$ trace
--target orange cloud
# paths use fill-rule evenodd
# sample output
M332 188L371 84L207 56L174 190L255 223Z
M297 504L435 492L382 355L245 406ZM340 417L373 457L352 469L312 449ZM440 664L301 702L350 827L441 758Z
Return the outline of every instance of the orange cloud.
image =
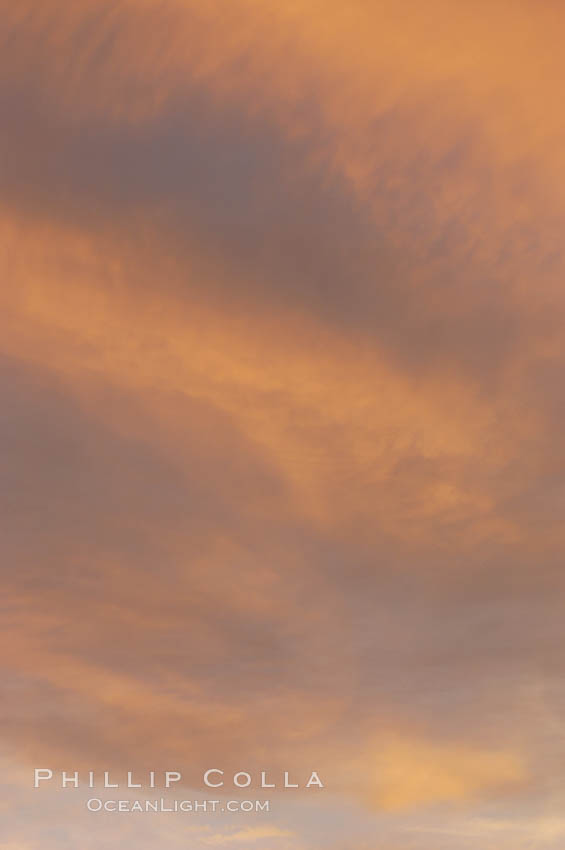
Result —
M503 806L527 797L531 808L559 780L552 759L559 740L559 678L562 640L563 470L563 127L560 113L563 9L553 2L302 2L160 0L0 2L5 31L1 54L2 160L0 334L2 513L7 519L1 554L8 607L2 651L10 687L1 709L5 737L25 764L46 756L56 764L124 764L145 747L144 761L181 758L199 765L214 754L232 766L320 766L344 803L350 796L401 819L432 805L478 807L487 796ZM543 682L539 701L525 696L523 682ZM338 840L320 816L321 847ZM252 827L230 836L276 840ZM375 724L390 730L373 750ZM353 819L342 846L352 846Z
M521 756L511 751L497 750L483 750L466 745L453 746L435 745L424 740L399 738L382 742L375 754L377 773L374 783L372 802L377 808L394 811L451 802L461 804L481 795L509 786L522 784L527 779L527 771Z

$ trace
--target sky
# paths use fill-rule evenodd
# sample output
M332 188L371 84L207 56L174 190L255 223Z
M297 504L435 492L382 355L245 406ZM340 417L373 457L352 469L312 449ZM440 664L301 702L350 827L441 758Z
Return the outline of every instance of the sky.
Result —
M564 549L565 427L565 120L563 111L565 7L557 0L83 0L0 0L0 487L2 598L2 699L0 703L0 850L236 849L253 850L559 850L565 843ZM87 811L88 789L32 788L35 767L72 771L182 770L183 781L173 796L204 800L203 770L291 772L302 786L315 769L326 787L272 792L269 814L98 814Z

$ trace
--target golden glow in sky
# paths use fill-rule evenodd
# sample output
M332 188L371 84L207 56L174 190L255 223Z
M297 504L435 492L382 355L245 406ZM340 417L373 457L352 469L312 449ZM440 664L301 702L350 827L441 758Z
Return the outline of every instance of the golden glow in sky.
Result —
M557 850L563 846L563 649L565 274L564 6L552 0L351 0L228 0L25 0L0 2L0 240L1 544L3 578L2 819L8 831L0 850L241 847L245 850ZM72 794L30 787L34 767L79 771L183 769L183 795L195 795L204 769L324 776L324 790L274 790L270 814L228 818L93 815Z

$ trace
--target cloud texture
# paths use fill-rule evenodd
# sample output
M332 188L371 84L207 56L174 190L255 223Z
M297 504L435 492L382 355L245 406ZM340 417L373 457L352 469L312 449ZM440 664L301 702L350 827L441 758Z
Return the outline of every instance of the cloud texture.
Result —
M79 807L33 795L25 777L39 763L58 769L186 768L193 794L205 767L323 773L327 794L275 794L278 810L270 820L205 825L189 846L258 846L262 848L423 850L481 848L558 848L562 839L563 644L565 457L563 446L565 135L560 106L565 68L560 42L565 17L560 3L505 0L447 2L196 0L23 0L18 5L0 0L3 24L0 57L0 237L3 287L0 292L0 413L4 682L1 713L8 782L8 850L63 850L97 840ZM130 818L98 823L105 846L187 846L186 824L158 822L148 834ZM41 815L29 826L30 806Z

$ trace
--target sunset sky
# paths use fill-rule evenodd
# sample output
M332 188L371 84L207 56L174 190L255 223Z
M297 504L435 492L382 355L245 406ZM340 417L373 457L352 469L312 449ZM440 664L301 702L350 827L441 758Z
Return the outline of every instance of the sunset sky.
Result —
M504 850L561 850L565 845L565 236L565 3L555 0L0 0L0 353L2 696L0 703L0 850ZM85 810L86 789L33 788L34 770L181 770L186 778L174 797L197 798L204 769L290 771L303 783L317 769L326 788L272 792L269 815L95 814Z

